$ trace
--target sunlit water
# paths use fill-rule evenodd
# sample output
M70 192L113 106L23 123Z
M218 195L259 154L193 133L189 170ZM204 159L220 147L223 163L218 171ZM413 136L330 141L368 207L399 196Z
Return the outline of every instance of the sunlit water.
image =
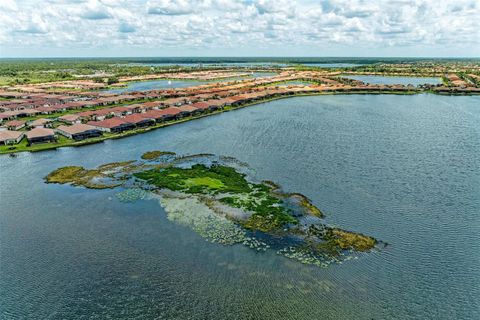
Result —
M480 97L364 95L337 95L284 99L161 129L145 134L78 148L65 148L50 152L20 154L17 158L0 156L0 319L399 319L479 319L480 313ZM243 246L227 247L207 242L188 228L169 221L156 200L142 200L132 203L122 203L115 196L116 190L90 190L62 185L45 185L41 179L52 170L65 165L96 166L107 162L136 159L146 150L171 150L181 154L208 153L227 155L249 163L258 179L268 179L280 183L285 190L306 194L327 216L327 222L370 235L389 243L387 248L325 269L301 264L270 252L258 253Z
M442 82L440 78L432 77L409 77L387 76L363 75L357 75L353 76L345 76L349 78L362 81L366 83L373 84L384 84L388 85L397 84L408 85L410 84L415 86L423 84L441 84Z

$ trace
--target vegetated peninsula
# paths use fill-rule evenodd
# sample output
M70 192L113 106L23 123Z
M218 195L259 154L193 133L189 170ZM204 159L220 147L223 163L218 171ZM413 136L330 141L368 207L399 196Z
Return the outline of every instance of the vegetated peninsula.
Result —
M72 166L60 168L50 173L44 180L48 183L68 184L95 189L115 188L122 189L117 194L118 200L128 202L146 198L157 199L165 210L169 219L187 226L209 241L227 245L242 244L258 251L274 250L279 254L304 263L325 267L334 262L340 262L357 257L356 253L370 251L380 244L375 238L346 230L326 224L324 214L303 194L283 192L279 186L269 181L255 182L248 175L248 167L232 158L207 155L178 156L171 152L150 151L144 154L141 160L105 164L94 169Z
M144 66L100 60L78 62L53 60L49 63L37 62L0 63L0 81L5 85L0 88L0 154L51 149L66 146L79 146L146 132L155 129L276 99L307 95L338 94L414 94L427 92L437 94L480 94L480 67L477 61L394 61L362 64L357 66L325 68L299 63L276 65L251 65L246 67L217 65L189 67L183 66ZM388 83L369 83L364 77L391 77ZM412 82L401 82L399 76ZM428 83L433 77L435 82Z

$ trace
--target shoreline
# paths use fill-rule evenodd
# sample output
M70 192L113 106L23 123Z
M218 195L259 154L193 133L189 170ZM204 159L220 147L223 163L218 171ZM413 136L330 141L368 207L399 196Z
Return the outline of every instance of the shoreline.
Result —
M336 95L367 94L382 95L380 94L395 95L435 94L442 95L477 95L470 93L464 93L436 92L431 90L413 91L388 91L376 90L366 91L326 92L306 93L288 95L284 95L247 103L236 106L228 106L221 109L197 115L187 117L166 122L161 122L149 127L135 129L116 134L109 134L96 138L88 139L81 141L77 141L69 140L63 143L52 143L38 144L28 147L16 150L4 150L0 149L0 155L9 154L14 154L24 152L37 152L51 150L66 147L79 147L103 142L107 140L120 139L126 137L142 134L158 129L210 116L214 116L226 112L234 111L240 109L260 104L283 99L307 96ZM4 148L8 146L1 146Z

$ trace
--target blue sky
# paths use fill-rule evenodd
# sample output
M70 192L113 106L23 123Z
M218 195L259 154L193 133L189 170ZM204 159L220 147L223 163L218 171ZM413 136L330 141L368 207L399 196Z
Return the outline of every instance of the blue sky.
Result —
M474 0L294 0L153 0L149 1L133 0L48 0L44 1L22 0L0 0L0 57L117 56L341 56L389 56L480 57L480 1Z

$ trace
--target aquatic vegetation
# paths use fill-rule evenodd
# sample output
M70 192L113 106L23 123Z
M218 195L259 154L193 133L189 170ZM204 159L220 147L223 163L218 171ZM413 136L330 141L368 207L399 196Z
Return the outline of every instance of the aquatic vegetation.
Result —
M270 181L255 182L243 172L246 166L232 158L215 156L210 154L200 155L177 156L170 152L154 151L145 153L142 157L145 161L128 161L105 164L93 169L87 169L77 166L71 166L58 169L49 174L45 179L47 183L68 184L96 189L117 187L122 185L127 188L115 195L122 202L131 202L147 198L149 194L157 198L167 214L168 219L188 227L210 242L226 245L242 244L256 251L276 250L278 254L303 263L324 267L333 262L348 260L352 253L369 251L378 245L378 241L372 237L330 226L323 221L325 215L305 196L298 193L284 193L280 186ZM171 157L159 159L163 154Z
M76 166L68 166L55 170L45 177L46 182L49 183L70 184L76 186L83 186L88 188L97 189L102 189L118 187L121 183L103 183L99 181L95 182L96 179L102 178L106 178L108 175L103 174L101 170L97 169L89 170L82 167Z
M144 189L138 188L128 188L123 191L116 194L116 197L122 202L133 202L140 199L145 199L148 193Z
M189 193L204 193L217 192L221 191L226 193L230 192L234 193L249 192L252 190L245 179L243 174L239 173L232 168L219 165L215 165L208 167L202 164L196 164L187 169L176 167L170 167L158 169L154 169L134 174L135 177L145 180L149 183L157 187L162 188Z
M166 155L170 155L174 156L175 154L174 152L164 151L160 151L156 150L154 151L149 151L142 154L141 158L145 160L153 160L157 159L162 156Z
M366 251L372 248L377 244L377 240L371 237L367 236L357 233L348 232L340 229L332 228L327 230L326 238L328 243L332 243L333 245L342 249L352 249L358 251Z

